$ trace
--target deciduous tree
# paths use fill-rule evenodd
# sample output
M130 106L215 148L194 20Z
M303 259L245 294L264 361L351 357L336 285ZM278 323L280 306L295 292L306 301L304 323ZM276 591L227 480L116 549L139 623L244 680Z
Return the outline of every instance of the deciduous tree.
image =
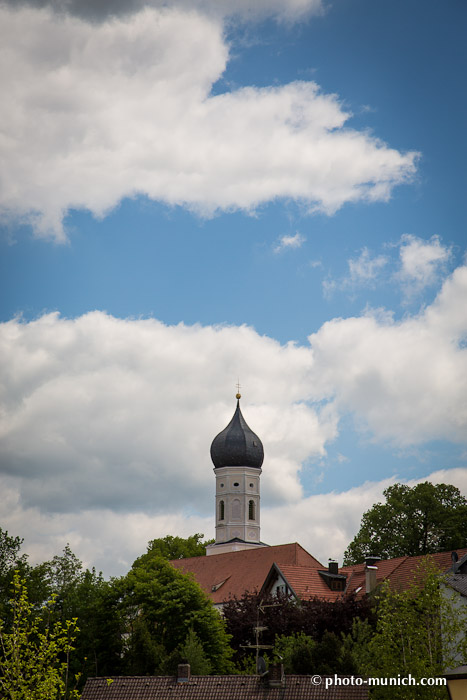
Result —
M443 484L436 485L425 482L412 487L401 484L395 484L384 491L385 503L377 503L363 515L359 532L346 550L344 558L344 565L360 563L368 556L379 556L384 559L402 556L414 556L452 550L467 546L467 501L455 486Z
M29 601L26 586L17 573L14 578L13 595L10 601L13 621L10 630L6 630L0 619L0 697L11 700L60 700L78 698L77 690L69 689L76 679L69 678L69 657L77 630L76 620L60 622L42 624L44 615L47 619L50 609L35 610Z

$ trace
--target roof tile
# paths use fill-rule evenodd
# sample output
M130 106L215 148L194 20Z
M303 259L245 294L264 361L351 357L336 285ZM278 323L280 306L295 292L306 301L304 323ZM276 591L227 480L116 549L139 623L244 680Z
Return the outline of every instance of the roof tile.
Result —
M257 676L192 676L190 682L178 683L175 677L129 677L91 678L87 680L81 700L368 700L368 690L366 686L346 685L325 687L325 676L323 676L321 685L313 685L312 676L300 675L289 675L285 677L285 685L277 688L271 688ZM348 678L340 675L341 679Z
M199 557L172 560L171 564L178 569L186 573L191 572L198 583L215 604L219 604L233 597L240 598L246 592L253 593L260 590L273 563L279 566L295 565L322 569L323 565L297 543L283 545L259 547L251 549Z

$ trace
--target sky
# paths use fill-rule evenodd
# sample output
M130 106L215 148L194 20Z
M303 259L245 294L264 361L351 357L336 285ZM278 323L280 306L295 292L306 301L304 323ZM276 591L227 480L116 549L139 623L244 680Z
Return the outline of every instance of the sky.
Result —
M275 544L297 541L323 562L341 556L358 529L362 516L392 483L452 483L467 497L467 417L466 98L465 3L460 0L333 0L173 0L169 4L158 0L13 0L0 3L0 70L4 98L0 118L0 402L0 527L21 537L33 563L59 554L67 542L82 561L109 576L124 574L151 539L169 534L214 536L214 479L208 447L234 414L237 381L241 386L243 416L264 444L261 513L263 542Z

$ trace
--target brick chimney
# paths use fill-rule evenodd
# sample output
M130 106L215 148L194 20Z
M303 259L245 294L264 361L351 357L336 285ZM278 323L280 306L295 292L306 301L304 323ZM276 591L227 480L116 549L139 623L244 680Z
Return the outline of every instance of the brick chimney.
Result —
M329 560L328 566L328 570L330 574L332 574L336 575L339 573L338 570L338 562L334 560Z
M177 674L177 683L182 683L187 682L190 680L191 672L190 665L186 663L182 664L178 664Z

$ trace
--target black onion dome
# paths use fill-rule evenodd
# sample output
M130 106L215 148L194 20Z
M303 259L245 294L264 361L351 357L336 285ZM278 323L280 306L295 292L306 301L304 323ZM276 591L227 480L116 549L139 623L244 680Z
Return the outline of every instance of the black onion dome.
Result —
M216 469L227 466L245 466L257 468L261 468L264 457L264 453L263 446L260 439L249 427L244 419L240 409L239 401L237 401L237 407L233 417L227 427L214 438L211 447L211 457Z

